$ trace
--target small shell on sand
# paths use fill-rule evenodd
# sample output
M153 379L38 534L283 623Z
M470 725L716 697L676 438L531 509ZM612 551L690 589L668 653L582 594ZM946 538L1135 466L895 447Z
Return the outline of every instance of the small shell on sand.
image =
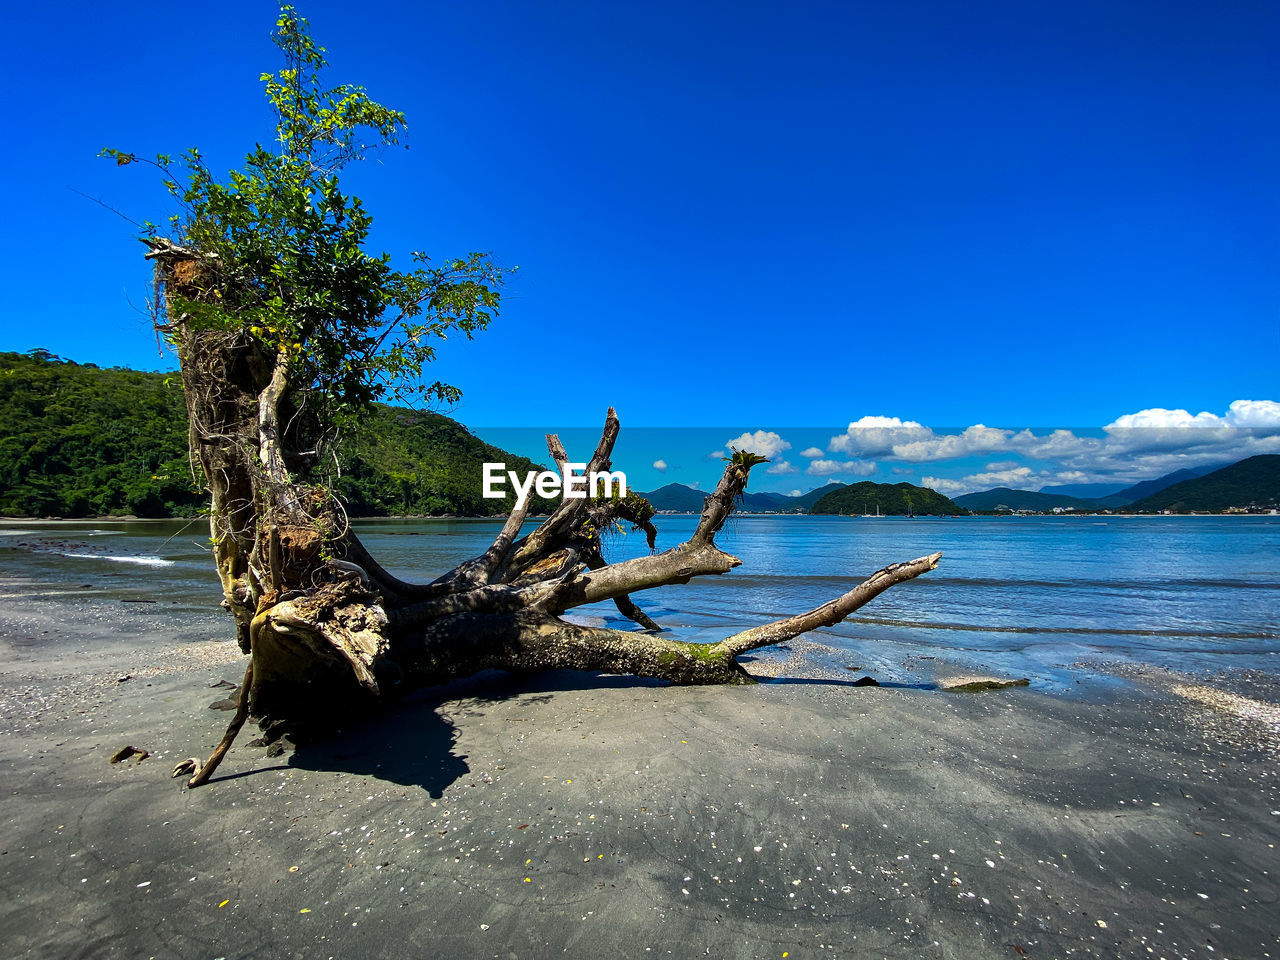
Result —
M1242 719L1256 722L1269 726L1276 732L1280 732L1280 706L1202 685L1175 683L1169 688L1176 694L1212 709L1227 713Z

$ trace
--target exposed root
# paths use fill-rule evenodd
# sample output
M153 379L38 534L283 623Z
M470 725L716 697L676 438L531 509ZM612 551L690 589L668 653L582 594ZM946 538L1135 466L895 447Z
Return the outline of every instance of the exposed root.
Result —
M199 774L202 765L200 760L195 757L190 757L176 764L171 773L171 778L176 778L183 775L190 774L194 777Z
M218 767L247 718L254 669L252 659L247 667L241 686L237 703L236 712L221 741L203 766L193 757L177 766L172 776L179 776L179 768L189 763L194 763L192 775L187 784L190 789L204 784Z

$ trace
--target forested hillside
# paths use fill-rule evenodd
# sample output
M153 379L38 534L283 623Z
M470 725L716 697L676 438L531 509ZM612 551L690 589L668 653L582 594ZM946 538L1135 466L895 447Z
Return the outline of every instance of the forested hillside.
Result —
M207 504L188 466L186 413L178 375L142 372L63 361L42 350L30 354L0 353L0 515L82 517L132 514L141 517L189 516ZM482 461L506 462L508 469L522 472L541 467L482 442L456 421L436 413L378 406L364 427L348 436L338 450L343 474L334 486L352 515L488 515L509 511L510 501L482 499Z
M1280 506L1280 454L1254 456L1205 475L1182 481L1130 505L1127 509L1138 512L1156 512L1168 510L1175 513L1198 512L1217 512L1235 509L1265 509Z
M951 500L930 488L905 483L883 484L866 481L845 486L824 495L813 505L811 512L815 514L836 514L857 515L877 512L881 515L960 515L969 512Z
M10 516L47 516L78 517L119 514L153 517L194 514L205 502L191 479L187 455L187 425L182 393L175 376L63 362L40 350L28 355L0 352L0 513Z

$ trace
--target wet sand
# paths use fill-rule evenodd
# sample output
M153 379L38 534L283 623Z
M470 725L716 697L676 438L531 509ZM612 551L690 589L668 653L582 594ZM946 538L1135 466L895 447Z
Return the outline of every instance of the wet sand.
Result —
M853 678L805 677L799 669L752 688L678 688L564 673L486 678L414 698L332 740L270 759L246 730L210 785L190 792L168 774L180 758L212 748L229 715L212 709L243 666L219 616L135 609L108 598L44 595L10 582L0 623L0 928L12 957L865 957L1266 957L1280 955L1277 929L1280 732L1273 723L1280 689L1271 675L1189 679L1147 674L1112 682L1082 670L1079 696L1048 695L1032 687L958 694L921 689L853 686ZM110 765L107 758L126 743L152 752L148 760ZM1178 692L1177 685L1231 694L1224 699Z

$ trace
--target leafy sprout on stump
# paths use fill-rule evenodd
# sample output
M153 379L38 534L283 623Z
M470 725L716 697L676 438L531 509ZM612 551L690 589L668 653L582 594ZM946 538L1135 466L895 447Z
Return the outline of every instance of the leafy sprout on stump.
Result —
M303 394L324 435L379 400L457 402L461 391L445 382L420 383L421 370L436 357L435 341L455 332L469 338L487 327L497 312L504 273L486 254L476 253L434 264L423 253L414 253L412 270L394 270L389 255L365 252L372 221L360 200L341 191L338 176L346 164L376 149L397 144L406 127L404 114L374 101L361 86L323 87L320 76L327 63L306 22L291 6L283 6L273 39L286 60L280 71L260 75L277 120L274 150L257 143L241 167L219 180L196 148L176 158L163 154L150 161L114 148L101 151L120 165L145 163L160 169L166 191L180 204L165 230L148 221L142 230L148 243L163 235L200 256L199 285L169 298L168 311L182 313L187 326L229 331L287 366L290 389ZM163 333L173 329L159 318Z

